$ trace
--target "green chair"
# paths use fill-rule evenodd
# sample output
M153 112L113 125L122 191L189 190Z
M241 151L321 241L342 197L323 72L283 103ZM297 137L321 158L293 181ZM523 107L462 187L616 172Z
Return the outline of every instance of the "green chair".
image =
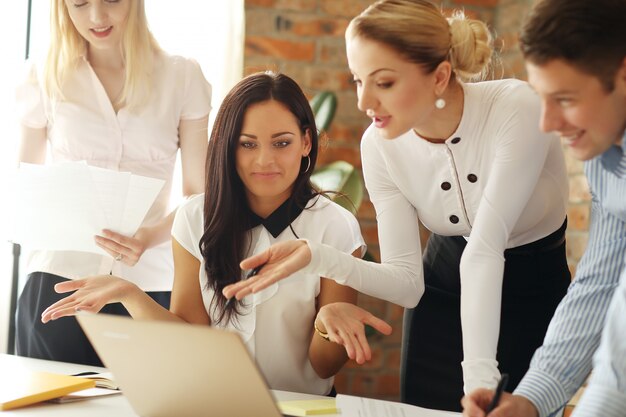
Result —
M357 169L352 165L345 161L336 161L326 165L318 167L311 176L312 183L320 190L325 191L329 191L329 197L334 201L351 212L356 215L363 198L364 188L362 177ZM317 128L321 131L327 131L334 117L337 104L337 99L335 94L329 91L322 91L314 96L310 102L311 107L315 116Z
M314 96L309 102L315 116L316 125L319 131L327 131L334 117L337 104L337 99L335 94L329 91L322 91Z

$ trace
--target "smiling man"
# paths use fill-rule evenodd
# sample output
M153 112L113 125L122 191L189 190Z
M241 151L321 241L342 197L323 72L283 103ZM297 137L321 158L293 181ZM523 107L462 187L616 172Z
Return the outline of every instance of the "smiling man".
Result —
M583 383L593 366L595 370L581 402L575 410L575 416L623 416L626 409L626 232L626 156L625 152L626 104L626 0L542 0L534 7L521 35L521 48L527 61L529 81L542 100L541 129L560 135L574 157L585 162L585 171L593 197L588 245L567 294L555 312L542 346L535 353L529 370L513 394L503 395L499 405L488 415L492 417L527 416L548 416L558 411ZM482 417L493 396L493 390L478 390L463 398L464 416Z

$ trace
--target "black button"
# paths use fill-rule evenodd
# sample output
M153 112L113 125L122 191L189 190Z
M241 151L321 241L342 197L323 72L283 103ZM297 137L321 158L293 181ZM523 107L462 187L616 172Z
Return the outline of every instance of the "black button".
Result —
M460 137L456 137L452 139L451 142L452 144L456 144L460 142L461 140L461 138Z
M468 181L472 182L470 183L475 183L477 180L478 179L476 175L474 174L469 174L467 177Z
M450 222L454 224L457 224L459 222L459 218L455 215L451 215L449 218Z
M448 182L444 182L441 184L441 188L446 191L449 190L450 190L451 186L452 185Z

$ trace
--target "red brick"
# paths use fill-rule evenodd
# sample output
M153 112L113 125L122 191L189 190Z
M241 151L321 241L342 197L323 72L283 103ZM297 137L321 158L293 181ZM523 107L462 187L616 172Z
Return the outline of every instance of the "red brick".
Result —
M390 396L399 397L400 391L400 383L398 374L389 374L385 375L378 376L376 395L377 397L381 396L388 397Z
M349 1L327 0L320 0L320 7L323 12L332 15L345 16L351 18L355 17L368 7L373 2L370 0L353 0Z
M334 161L341 160L345 161L360 169L361 165L360 153L358 147L340 146L328 146L328 147L321 149L319 154L318 161L318 165L323 165Z
M569 199L570 203L590 202L591 196L586 178L584 175L580 174L569 177L569 184L570 192Z
M331 64L337 67L344 67L348 72L348 65L345 48L345 43L343 36L338 39L334 38L330 39L321 39L318 41L319 51L318 59L321 64Z
M301 61L312 62L315 57L315 42L304 42L292 41L265 36L247 36L245 42L245 57L256 56L265 56L295 61Z
M396 321L400 320L400 322L403 318L404 312L404 308L401 306L394 304L390 304L388 309L388 313L386 319L392 321Z
M374 220L376 219L376 215L374 207L372 203L368 200L363 200L358 212L358 217L361 219Z
M581 161L573 157L572 153L566 145L563 145L564 153L566 162L567 170L569 175L578 174L583 174L584 170L584 163Z
M282 9L302 11L314 11L317 7L317 0L278 0L276 7Z
M364 238L366 242L376 242L378 241L377 224L374 222L368 222L362 221L361 224L361 231Z
M271 64L272 63L268 63L264 65L246 65L244 69L244 76L259 72L272 71L277 72L278 70L276 66Z
M587 231L589 226L590 210L590 206L587 204L578 204L574 205L570 205L568 209L567 215L568 219L568 229L578 231Z
M267 8L271 7L275 7L276 3L276 0L245 0L245 6L246 8L251 7L267 7Z
M380 262L381 259L380 254L380 250L378 245L377 242L366 242L367 246L367 253L373 258L375 262Z
M282 9L292 10L309 11L313 11L317 6L317 0L245 0L245 7L260 7Z
M364 373L360 372L354 374L352 378L352 395L372 397L376 390L376 376L370 373Z
M334 384L335 388L338 393L347 394L348 394L349 390L349 374L345 371L344 367L335 377Z
M386 309L387 302L377 298L373 297L360 293L358 296L358 300L357 305L374 315L380 317L384 317Z
M388 349L388 350L385 362L385 368L389 370L397 370L399 373L401 358L401 352L400 348L394 349Z
M461 5L469 5L473 6L490 7L495 7L499 4L499 0L454 0L452 4Z
M566 234L566 251L567 257L569 261L578 262L582 256L587 246L588 238L588 234L584 233L575 232L571 232Z
M347 123L339 121L333 121L328 132L329 140L334 143L338 143L351 144L355 146L359 146L362 135L364 131L362 124L352 123Z
M313 68L309 68L306 86L318 90L324 90L333 91L348 90L353 88L352 77L350 73L344 68L323 67L319 66Z
M331 36L344 38L343 36L350 20L339 17L330 17L326 18L314 17L307 15L294 15L284 16L288 23L285 30L299 36Z

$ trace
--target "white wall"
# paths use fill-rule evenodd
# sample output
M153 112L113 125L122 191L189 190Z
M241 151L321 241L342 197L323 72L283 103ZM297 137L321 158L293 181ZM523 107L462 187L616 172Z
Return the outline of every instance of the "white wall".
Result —
M23 68L26 40L27 1L3 2L2 12L3 18L0 27L0 51L2 51L2 63L0 67L0 126L2 126L2 135L0 141L0 195L3 203L0 207L0 352L6 352L7 342L9 300L10 287L12 272L12 246L8 241L8 227L10 223L10 190L15 163L18 138L18 129L15 121L14 102L14 90L16 81Z

